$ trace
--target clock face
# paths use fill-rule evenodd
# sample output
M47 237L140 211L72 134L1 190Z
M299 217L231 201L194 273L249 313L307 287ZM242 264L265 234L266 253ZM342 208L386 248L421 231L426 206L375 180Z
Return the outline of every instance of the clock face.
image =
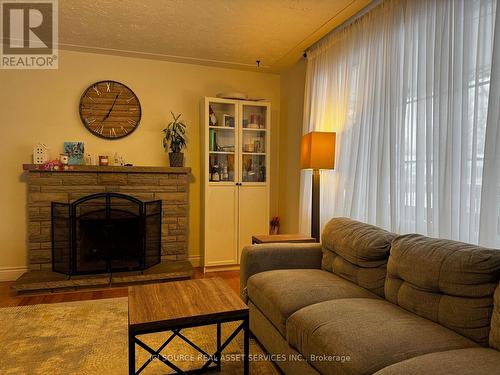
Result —
M141 106L139 100L132 90L123 84L113 81L100 81L88 87L82 95L80 102L80 116L86 128L92 133L97 136L108 139L117 139L122 138L130 134L138 127L141 117Z

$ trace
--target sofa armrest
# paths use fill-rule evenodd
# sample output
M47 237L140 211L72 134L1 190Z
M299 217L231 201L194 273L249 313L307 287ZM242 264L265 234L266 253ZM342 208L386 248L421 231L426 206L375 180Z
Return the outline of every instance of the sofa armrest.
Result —
M253 275L265 271L281 269L320 269L322 256L321 244L317 243L272 243L268 244L258 244L244 247L241 257L240 272L240 294L243 301L247 304L248 300L246 287L248 279Z

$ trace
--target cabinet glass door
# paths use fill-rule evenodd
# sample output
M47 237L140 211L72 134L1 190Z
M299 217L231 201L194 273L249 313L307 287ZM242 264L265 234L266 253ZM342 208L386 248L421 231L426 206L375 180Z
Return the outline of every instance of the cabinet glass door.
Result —
M241 182L259 182L263 183L267 182L267 167L266 163L267 153L267 133L269 124L267 124L267 107L255 105L242 105L242 126L240 148L241 146L241 171L242 175Z
M235 162L236 132L235 128L236 124L236 108L234 103L209 102L208 130L209 155L208 178L210 182L234 182L236 178L235 173Z

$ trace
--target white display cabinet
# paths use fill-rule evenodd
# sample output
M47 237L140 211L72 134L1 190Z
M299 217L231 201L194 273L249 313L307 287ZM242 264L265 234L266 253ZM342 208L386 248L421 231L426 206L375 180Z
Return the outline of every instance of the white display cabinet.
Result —
M268 233L269 219L270 118L270 103L266 102L243 101L206 97L201 102L202 166L203 189L202 194L202 239L203 265L205 271L237 268L243 247L250 244L252 235Z

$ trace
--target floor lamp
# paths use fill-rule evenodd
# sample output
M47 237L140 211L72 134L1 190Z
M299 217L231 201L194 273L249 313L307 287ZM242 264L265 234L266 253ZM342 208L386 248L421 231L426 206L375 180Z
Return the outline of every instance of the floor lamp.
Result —
M311 237L315 238L319 243L320 240L320 176L319 169L334 169L335 163L335 155L336 133L332 132L312 132L302 136L301 147L301 169L312 169L312 194L311 227Z

